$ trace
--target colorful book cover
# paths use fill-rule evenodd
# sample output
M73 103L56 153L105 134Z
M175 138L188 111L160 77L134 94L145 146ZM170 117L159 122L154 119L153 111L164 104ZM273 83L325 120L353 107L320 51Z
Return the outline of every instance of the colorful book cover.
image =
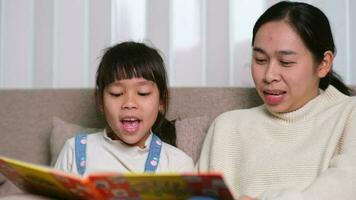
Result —
M195 196L207 196L216 199L229 200L233 198L221 175L217 173L206 173L202 174L186 173L181 174L179 173L97 173L82 177L47 167L33 164L13 159L0 156L0 172L10 180L17 186L24 191L51 197L63 199L112 199L143 200L165 200L170 199L175 200L188 199Z

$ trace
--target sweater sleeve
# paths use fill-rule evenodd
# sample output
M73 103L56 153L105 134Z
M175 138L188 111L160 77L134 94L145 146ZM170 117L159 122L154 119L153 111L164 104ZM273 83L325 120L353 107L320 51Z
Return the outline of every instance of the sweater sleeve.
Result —
M200 155L195 167L197 172L206 172L211 170L211 152L213 140L213 136L215 124L215 120L210 127L206 136L204 140Z
M314 199L331 200L339 199L346 200L352 200L356 199L356 111L354 111L347 122L342 136L339 142L339 151L334 156L329 164L328 168L320 174L320 175L309 187L302 191L298 191L288 188L272 191L266 191L260 195L259 200L286 200L284 199L292 200L316 200Z

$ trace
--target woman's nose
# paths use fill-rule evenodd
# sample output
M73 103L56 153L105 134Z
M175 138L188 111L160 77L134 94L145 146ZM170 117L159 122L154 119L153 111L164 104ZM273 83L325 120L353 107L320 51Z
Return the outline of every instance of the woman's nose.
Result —
M279 67L277 63L272 62L271 63L270 62L266 68L265 74L264 77L264 81L267 83L276 82L280 81L281 78L280 73Z

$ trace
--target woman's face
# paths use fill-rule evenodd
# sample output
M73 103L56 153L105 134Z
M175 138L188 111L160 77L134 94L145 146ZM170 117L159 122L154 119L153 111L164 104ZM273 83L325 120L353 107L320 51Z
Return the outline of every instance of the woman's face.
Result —
M253 46L252 67L252 76L258 92L269 110L276 113L295 111L312 99L318 95L318 87L320 78L325 76L325 70L321 70L322 63L319 65L315 62L311 53L306 47L299 36L288 23L282 20L269 22L261 26L256 34Z

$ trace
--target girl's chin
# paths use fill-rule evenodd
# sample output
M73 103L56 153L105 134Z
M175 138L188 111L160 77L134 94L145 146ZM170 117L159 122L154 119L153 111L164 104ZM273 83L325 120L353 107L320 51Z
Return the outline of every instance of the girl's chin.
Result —
M119 131L114 131L108 132L108 136L113 140L120 140L124 142L125 143L129 144L137 142L138 138L137 140L136 138L138 134L137 132L129 132L122 130L117 130Z
M139 132L121 132L120 135L117 135L117 138L126 144L130 146L138 146L140 147L145 145L145 142L148 137L149 134L143 134Z

